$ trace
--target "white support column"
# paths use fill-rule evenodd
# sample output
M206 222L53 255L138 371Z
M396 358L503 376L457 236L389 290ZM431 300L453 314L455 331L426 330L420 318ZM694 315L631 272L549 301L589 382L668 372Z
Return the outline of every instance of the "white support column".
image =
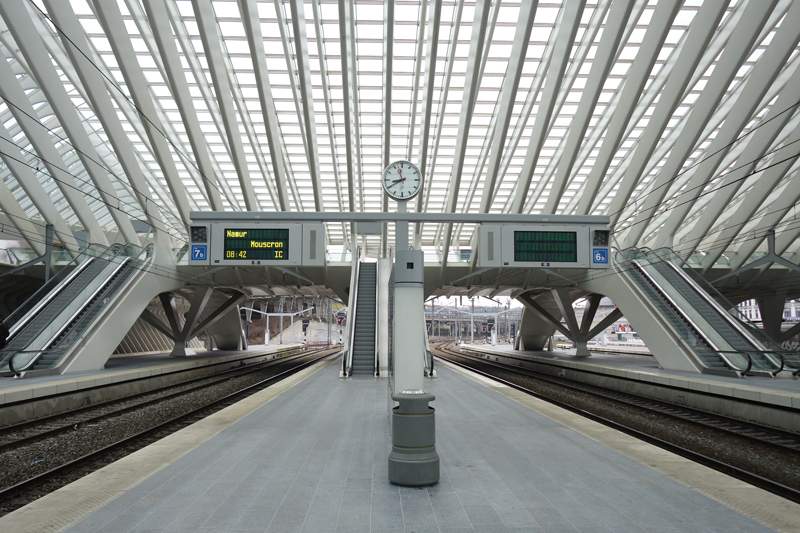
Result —
M312 85L304 11L304 3L300 0L291 0L290 4L291 8L297 66L299 81L299 89L303 99L302 106L308 164L313 190L315 207L317 211L323 211L322 192L320 178L319 162L313 101Z
M459 121L458 135L456 142L455 155L449 183L449 194L446 201L445 212L454 213L458 199L461 177L465 158L467 141L474 108L475 97L478 91L478 83L480 79L480 60L482 55L490 5L489 0L477 0L475 8L470 48L467 64L465 85ZM445 238L442 253L442 264L439 282L441 286L445 271L452 233L452 223L447 223L445 227Z
M480 212L488 213L492 202L500 164L502 157L511 117L512 111L514 107L520 79L530 39L533 23L538 5L538 0L522 4L514 36L510 58L500 97L500 102L497 114L498 118L496 123L493 137L490 144L492 148L482 194Z
M0 209L9 221L38 256L44 255L46 249L45 242L45 238L40 226L38 227L31 221L22 209L17 201L2 179L0 179Z
M796 31L800 24L800 3L795 2L786 15L766 50L749 74L746 84L741 94L732 105L725 121L706 152L711 154L699 164L688 183L687 188L680 198L680 205L674 206L665 224L659 231L660 235L655 246L659 247L668 243L688 214L694 202L703 191L703 186L715 177L723 159L758 109L766 93L776 80L800 41L800 32ZM715 196L713 205L704 213L701 225L696 223L694 231L703 234L707 233L724 208L739 189L734 183L749 172L739 170L725 176L721 189ZM741 157L740 161L747 163L752 160ZM741 60L746 59L746 53L742 53ZM691 252L684 251L682 255L687 256ZM754 160L763 154L759 154Z
M230 156L236 170L247 211L260 211L260 204L255 196L248 168L235 111L233 105L233 97L226 66L223 58L214 10L210 0L192 0L193 9L195 13L204 50L208 63L217 101L222 117L231 152Z
M618 104L611 119L598 155L588 177L575 214L588 214L613 158L617 151L627 127L630 122L651 72L674 20L682 4L681 0L669 0L658 3L644 37L632 65L627 74Z
M67 167L42 125L36 112L25 94L16 77L6 61L1 61L0 66L0 89L6 102L10 102L9 109L27 138L41 159L48 173L56 182L60 190L80 222L95 242L106 245L108 241L93 214L72 175L63 170ZM23 162L21 155L17 164L29 169L13 171L18 176L24 176L20 182L47 222L53 224L62 242L69 242L78 247L61 216L52 205L52 201L30 169ZM20 149L11 143L11 136L4 126L0 123L0 135L9 141L0 140L13 146L5 146L3 152L7 154L18 154ZM6 160L8 167L13 166Z
M58 238L65 246L73 258L82 247L75 239L70 229L54 205L52 200L30 167L24 163L24 159L17 146L9 141L12 137L3 124L0 122L0 156L15 178L46 222L53 225ZM0 61L0 91L5 77L6 62ZM15 212L12 205L9 211L3 208L9 214Z
M391 163L392 88L394 29L394 16L395 0L385 0L384 5L383 65L382 126L381 136L382 140L382 168L386 168ZM381 241L381 257L388 257L388 224L384 224L382 228ZM382 212L389 212L388 195L382 194ZM423 177L425 176L424 161L420 161L419 164ZM424 191L418 197L417 203L419 207Z
M255 75L259 81L257 85L262 112L264 118L268 145L278 199L278 209L282 211L289 211L289 204L286 179L286 174L281 153L283 139L279 127L279 123L274 104L264 48L264 41L259 20L258 10L256 0L237 0L242 14L242 20L250 49Z

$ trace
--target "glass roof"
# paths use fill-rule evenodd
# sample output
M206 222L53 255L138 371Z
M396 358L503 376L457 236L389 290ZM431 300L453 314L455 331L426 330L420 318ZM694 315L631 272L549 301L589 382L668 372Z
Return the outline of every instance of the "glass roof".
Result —
M156 216L177 240L185 239L189 210L383 211L396 208L384 198L380 178L386 163L402 159L417 163L426 179L422 193L408 207L416 211L610 215L617 246L670 246L685 255L706 253L709 267L724 253L740 253L739 264L762 246L767 229L776 228L782 253L799 254L795 205L800 197L797 157L800 9L792 0L668 1L360 0L267 1L247 0L69 0L28 0L0 7L0 49L13 76L0 83L1 178L26 216L37 225L59 217L70 227L124 233L127 221ZM470 247L474 226L424 224L415 239L427 251ZM349 225L328 225L330 245L349 246ZM381 236L366 237L369 255L380 254ZM42 86L57 77L61 87ZM388 246L395 241L390 224Z

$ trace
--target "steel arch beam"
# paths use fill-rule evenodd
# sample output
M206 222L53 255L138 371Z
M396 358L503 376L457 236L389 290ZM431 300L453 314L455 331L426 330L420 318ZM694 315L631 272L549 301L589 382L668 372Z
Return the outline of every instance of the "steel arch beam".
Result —
M230 156L236 170L245 204L247 210L260 210L260 205L255 195L249 172L238 123L233 105L232 89L224 59L216 24L216 17L210 0L192 0L192 4L195 15L213 83L217 101L223 121L230 148Z
M124 239L128 242L139 244L139 240L127 214L118 209L118 201L113 186L104 169L98 169L101 160L94 147L73 104L50 59L42 41L38 36L29 12L21 0L0 3L0 11L21 51L58 119L76 150L86 171ZM87 227L95 240L101 243L107 242L103 234L97 235L98 224L91 224ZM76 195L72 194L67 197L71 203ZM78 202L78 209L83 202Z
M678 173L693 150L705 126L724 96L731 81L742 63L750 53L751 48L775 5L778 0L763 0L759 2L749 2L735 30L737 38L730 41L723 51L704 89L692 107L687 123L656 179L652 191L644 200L643 208L634 219L631 231L625 241L629 245L636 245L647 228L646 219L653 216L670 190L669 184Z
M116 3L104 3L104 9L98 11L98 19L106 33L114 54L135 104L143 118L142 122L153 149L153 155L161 168L182 223L187 227L190 222L189 214L190 208L186 190L179 176L171 151L163 134L164 128L158 116L148 84L141 70L121 13Z

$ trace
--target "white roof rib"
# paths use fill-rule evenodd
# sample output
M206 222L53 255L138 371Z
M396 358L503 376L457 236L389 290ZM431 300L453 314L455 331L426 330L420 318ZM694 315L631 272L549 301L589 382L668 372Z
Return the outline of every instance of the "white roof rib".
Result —
M388 161L410 158L424 170L425 190L408 209L426 212L610 214L617 242L625 246L670 246L708 270L719 260L740 266L765 249L766 230L776 229L778 253L799 255L800 229L794 206L800 201L797 130L800 119L800 2L785 0L355 0L217 0L17 0L0 3L0 50L7 75L0 103L0 186L7 190L0 208L27 230L53 222L64 239L67 225L96 237L104 231L132 240L130 220L159 219L177 240L185 239L188 210L202 210L381 211L395 207L383 197L379 176ZM429 251L470 247L474 226L425 224L415 228L414 241ZM330 246L350 246L349 225L328 226ZM374 256L395 237L390 226L387 235L366 237L368 254ZM36 28L36 33L17 43L20 28ZM38 86L45 79L64 88Z

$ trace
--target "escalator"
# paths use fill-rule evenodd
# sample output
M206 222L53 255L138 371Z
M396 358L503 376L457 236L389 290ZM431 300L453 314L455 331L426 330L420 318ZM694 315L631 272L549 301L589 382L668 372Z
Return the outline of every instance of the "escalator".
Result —
M69 349L88 329L104 308L139 269L143 259L131 256L143 250L133 245L115 245L99 253L94 250L87 254L82 254L81 262L67 274L60 274L56 284L46 284L40 292L47 291L44 295L38 293L15 312L8 342L2 353L0 361L0 372L40 370L52 368L68 353Z
M352 343L352 360L351 375L375 375L376 332L377 324L376 306L377 284L377 263L368 263L362 262L359 269L358 285L356 297L356 302L354 332Z
M720 294L716 300L702 286L705 280L693 280L687 272L674 262L681 260L668 251L655 252L645 249L634 249L624 252L628 260L625 269L628 277L657 309L661 315L683 339L708 373L743 375L747 373L763 373L774 376L784 368L784 357L764 340L757 338L757 331L726 311L725 307L733 308L732 304L720 305L719 300L725 300Z

